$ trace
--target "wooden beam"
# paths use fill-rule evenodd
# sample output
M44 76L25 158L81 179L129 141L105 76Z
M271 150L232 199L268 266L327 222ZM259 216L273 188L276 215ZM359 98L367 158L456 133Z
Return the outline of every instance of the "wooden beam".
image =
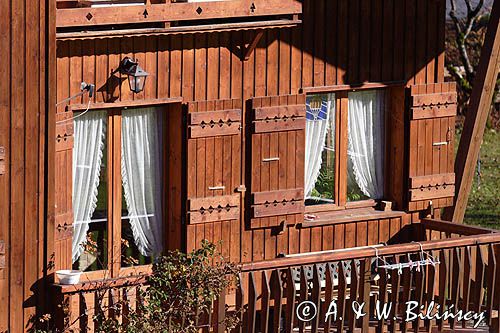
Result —
M57 33L57 40L76 40L99 39L133 37L150 36L157 36L183 34L191 34L203 32L215 32L238 31L242 31L264 29L281 29L294 27L302 23L302 20L279 19L271 20L249 22L224 23L201 25L177 26L162 28L144 28L104 30L93 30L66 32L61 32Z
M445 233L456 234L464 236L477 235L488 234L496 232L495 230L473 226L465 225L458 225L458 224L440 220L430 219L422 219L421 223L425 228L427 230L439 231Z
M500 0L496 0L493 6L479 65L476 75L470 102L470 106L467 114L455 164L456 181L456 188L454 206L444 210L443 219L454 222L460 223L463 221L467 204L473 181L474 173L478 158L486 124L498 75L499 68L500 40L500 27L499 23L500 13Z
M66 27L73 27L122 24L164 22L217 19L243 17L254 19L258 17L276 15L293 15L302 13L302 1L294 0L240 0L236 1L198 2L174 3L169 2L160 4L142 5L135 5L119 7L114 6L86 8L72 8L58 9L56 18L57 22L57 28Z
M175 97L173 98L164 98L158 99L140 100L126 101L122 101L111 103L94 103L88 104L76 104L68 105L67 107L69 111L75 112L87 110L99 110L118 109L122 109L142 107L151 107L158 106L175 103L180 103L184 100L180 97Z
M261 31L257 31L254 37L252 42L250 44L246 49L244 55L244 61L248 61L249 60L251 55L255 49L262 38L264 33L264 30L259 30Z

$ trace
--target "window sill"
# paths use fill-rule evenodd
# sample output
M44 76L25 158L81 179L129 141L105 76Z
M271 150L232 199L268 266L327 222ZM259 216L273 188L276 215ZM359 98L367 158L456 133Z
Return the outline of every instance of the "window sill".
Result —
M119 288L126 287L130 287L143 284L146 282L147 275L137 275L135 276L131 276L115 278L107 278L96 280L89 280L83 281L77 284L71 285L54 284L52 285L56 292L60 294L73 294L81 292L88 292L105 289Z
M352 222L373 220L400 217L404 215L405 213L401 211L380 211L373 208L361 208L357 209L354 209L319 213L315 214L317 218L315 220L305 221L298 226L301 228L307 228L321 226L340 224Z

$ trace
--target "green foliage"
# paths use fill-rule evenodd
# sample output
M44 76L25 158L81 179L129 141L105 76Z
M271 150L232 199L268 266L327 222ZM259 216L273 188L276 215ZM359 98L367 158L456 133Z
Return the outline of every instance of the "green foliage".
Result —
M334 193L333 193L335 186L335 173L334 168L323 167L320 171L317 182L316 181L315 187L312 192L312 196L315 197L329 199L334 199Z
M178 251L170 252L166 255L159 258L153 266L153 273L148 279L148 286L145 291L141 293L140 298L144 300L137 309L129 314L127 323L116 326L120 332L135 333L143 332L148 333L189 333L198 331L197 325L211 313L213 303L222 292L232 285L237 282L237 272L235 266L224 261L222 257L216 253L216 246L204 240L201 248L189 254L185 254ZM237 324L237 315L227 315L223 324L229 329ZM108 330L113 328L108 326Z
M478 225L491 228L500 229L499 220L500 222L500 197L499 193L500 183L500 174L499 170L500 156L500 131L492 129L486 129L484 136L480 156L481 164L480 173L475 173L473 186L470 195L465 217L465 223L470 224ZM457 136L457 145L458 147L459 136Z
M126 299L109 306L105 299L109 291L106 287L96 292L95 316L91 319L95 324L95 333L194 333L199 331L200 326L205 325L214 308L214 304L221 293L231 287L239 284L237 267L233 264L226 262L222 256L216 251L216 246L208 241L203 241L201 248L188 254L179 251L169 252L165 255L157 259L152 268L152 273L147 279L146 288L140 289L137 299L137 307L131 306ZM53 329L53 324L49 314L39 318L33 318L31 333L56 333L73 332L69 327L61 331ZM226 316L219 324L225 325L227 332L239 324L238 318L239 313L235 311L226 311ZM109 312L122 315L123 321L108 317ZM66 325L70 327L77 322ZM60 307L68 308L64 304ZM82 315L77 321L83 319Z

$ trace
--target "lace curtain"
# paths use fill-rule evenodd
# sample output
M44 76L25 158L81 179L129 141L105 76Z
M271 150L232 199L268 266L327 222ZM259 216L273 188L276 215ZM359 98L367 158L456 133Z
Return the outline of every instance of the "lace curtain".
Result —
M306 110L306 138L305 161L305 195L306 199L310 197L319 176L322 164L322 157L326 144L326 139L328 131L335 131L334 122L330 120L335 118L335 94L322 95L312 96L307 99ZM317 101L319 97L321 102Z
M162 250L162 240L163 236L162 225L161 196L161 172L160 168L161 162L161 156L159 140L159 129L157 116L155 108L145 108L122 112L122 177L125 199L130 218L130 223L135 243L143 256L151 256L158 255Z
M106 112L90 112L74 120L74 135L73 166L73 199L74 225L72 245L72 259L74 263L83 252L91 218L97 206L98 187L100 180L100 173L102 162L105 143L106 125Z
M384 192L384 180L383 175L385 119L384 93L380 91L366 91L362 92L355 92L349 93L348 125L348 155L353 168L353 177L359 187L364 194L370 198L375 199L382 199Z

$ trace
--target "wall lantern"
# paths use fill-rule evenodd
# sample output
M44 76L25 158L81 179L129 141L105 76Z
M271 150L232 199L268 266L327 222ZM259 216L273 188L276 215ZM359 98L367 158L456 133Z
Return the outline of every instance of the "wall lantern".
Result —
M145 84L146 79L149 74L145 71L139 66L137 61L135 61L128 57L125 57L121 62L118 69L120 73L128 76L129 86L131 91L135 93L139 93L139 92L143 91Z

